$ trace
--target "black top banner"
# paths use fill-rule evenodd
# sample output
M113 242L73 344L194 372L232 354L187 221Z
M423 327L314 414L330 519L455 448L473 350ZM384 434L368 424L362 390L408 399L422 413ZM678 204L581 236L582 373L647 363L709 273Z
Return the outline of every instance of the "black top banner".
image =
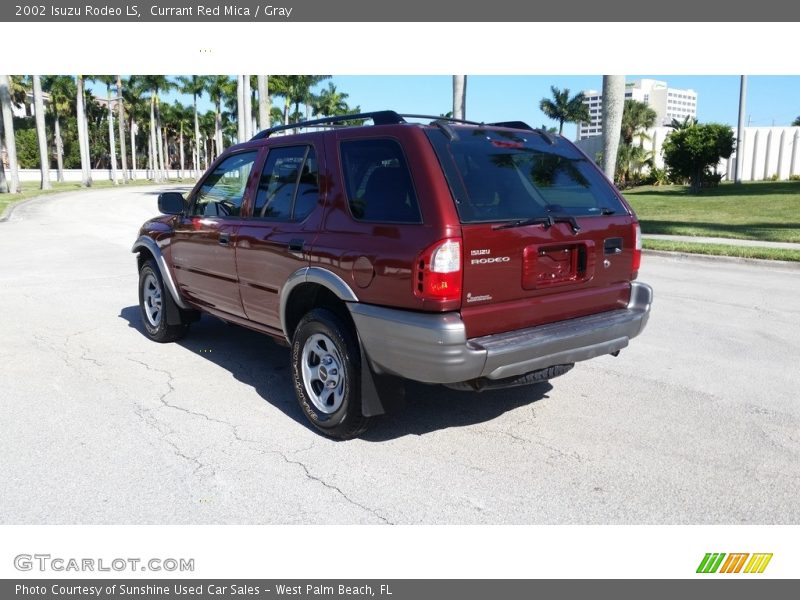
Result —
M242 0L230 2L175 0L156 2L113 0L90 2L22 2L0 3L0 19L5 22L218 22L543 22L783 22L800 20L800 3L783 0L761 0L757 3L734 3L727 0L673 0L657 3L646 3L639 0L617 0L602 2L595 0L574 0L570 2L520 2L516 0L493 0L489 2L431 2L427 0L405 0L393 2L370 0L272 0Z

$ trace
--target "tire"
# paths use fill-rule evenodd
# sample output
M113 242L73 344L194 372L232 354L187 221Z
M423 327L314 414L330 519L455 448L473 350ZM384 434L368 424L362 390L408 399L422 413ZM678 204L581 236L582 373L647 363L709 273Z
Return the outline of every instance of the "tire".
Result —
M148 338L159 343L166 343L175 341L184 336L188 328L188 324L183 318L179 324L170 325L167 321L167 302L174 302L164 286L160 271L152 260L148 260L142 265L139 275L139 302L142 320L145 332Z
M342 319L330 310L317 308L306 314L297 326L293 337L291 355L293 382L298 402L305 416L318 431L330 437L343 440L357 437L367 429L369 419L361 413L360 374L360 354L358 345L353 331Z

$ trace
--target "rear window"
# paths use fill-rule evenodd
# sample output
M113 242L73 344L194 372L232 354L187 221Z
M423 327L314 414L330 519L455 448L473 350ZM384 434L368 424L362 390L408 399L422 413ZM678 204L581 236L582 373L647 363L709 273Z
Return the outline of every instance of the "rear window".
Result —
M428 135L440 160L455 200L461 221L465 223L503 221L553 215L592 216L627 213L611 186L585 156L572 146L558 139L553 146L540 134L535 132L512 132L480 128L452 127L457 134L452 140L441 130L429 130Z
M357 220L373 222L396 222L417 223L421 222L417 198L405 158L399 144L392 139L366 139L341 142L342 164L348 201L352 215Z

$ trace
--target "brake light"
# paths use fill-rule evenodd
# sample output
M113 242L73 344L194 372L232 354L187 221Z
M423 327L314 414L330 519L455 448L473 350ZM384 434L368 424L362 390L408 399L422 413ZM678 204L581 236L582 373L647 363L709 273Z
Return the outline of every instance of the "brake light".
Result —
M632 266L632 279L634 279L638 276L638 272L641 263L642 249L642 238L640 225L637 223L633 223L633 230L635 242L634 246Z
M461 298L462 286L461 239L455 238L440 241L423 251L417 259L416 264L414 282L416 295L424 299L443 301L459 300Z

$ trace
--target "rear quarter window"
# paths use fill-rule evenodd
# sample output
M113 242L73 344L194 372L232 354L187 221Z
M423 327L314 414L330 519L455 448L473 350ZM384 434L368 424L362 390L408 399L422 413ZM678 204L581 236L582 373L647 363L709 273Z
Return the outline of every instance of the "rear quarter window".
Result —
M421 223L421 218L417 197L403 152L398 142L390 139L365 139L341 142L342 167L349 207L354 218L360 221L379 222Z

